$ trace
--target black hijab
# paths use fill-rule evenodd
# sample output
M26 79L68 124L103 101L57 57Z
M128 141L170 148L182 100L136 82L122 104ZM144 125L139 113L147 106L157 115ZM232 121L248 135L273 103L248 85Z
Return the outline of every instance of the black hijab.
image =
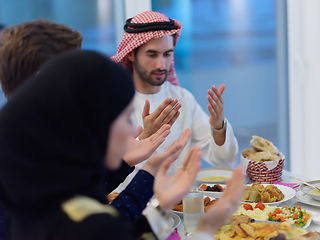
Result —
M92 51L83 51L79 50L60 55L47 62L41 69L39 74L26 81L16 92L0 112L0 203L8 213L21 215L26 214L41 214L58 205L62 201L78 194L89 196L102 202L106 202L101 175L103 167L103 159L106 152L110 126L117 116L123 111L133 98L134 89L131 77L123 68L112 62L107 57Z

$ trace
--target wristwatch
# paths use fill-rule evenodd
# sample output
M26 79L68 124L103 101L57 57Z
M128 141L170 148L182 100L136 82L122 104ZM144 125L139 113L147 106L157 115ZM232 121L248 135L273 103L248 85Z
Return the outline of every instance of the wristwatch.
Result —
M170 215L169 213L168 213L162 208L158 199L154 197L152 197L148 203L148 205L150 205L156 209L166 220L169 219Z
M211 126L211 130L214 132L218 133L219 132L224 132L226 130L227 122L226 118L224 117L223 123L222 127L218 129L214 128Z

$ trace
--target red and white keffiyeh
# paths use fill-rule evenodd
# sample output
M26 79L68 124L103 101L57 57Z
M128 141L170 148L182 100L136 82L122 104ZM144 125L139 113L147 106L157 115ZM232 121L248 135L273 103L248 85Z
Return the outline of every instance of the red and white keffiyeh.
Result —
M111 57L113 61L121 64L128 70L132 71L132 63L128 60L127 55L131 52L136 48L146 43L150 40L154 38L159 38L164 36L176 34L176 42L180 35L181 30L182 26L180 22L176 20L173 20L178 29L168 30L160 30L152 31L137 33L131 33L125 32L121 42L118 47L116 55ZM171 20L163 14L158 12L150 11L146 11L139 14L131 19L131 23L139 24L159 22L168 22ZM168 81L175 85L179 85L179 82L177 78L174 66L174 60L173 60L167 77L167 81Z

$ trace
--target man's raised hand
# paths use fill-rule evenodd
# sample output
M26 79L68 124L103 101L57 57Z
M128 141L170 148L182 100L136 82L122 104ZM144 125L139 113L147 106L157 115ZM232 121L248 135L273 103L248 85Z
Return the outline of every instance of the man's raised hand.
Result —
M147 99L142 113L142 115L144 128L142 132L139 136L140 141L141 140L147 138L153 134L158 130L165 124L170 124L168 125L172 126L179 116L180 113L179 110L182 106L180 102L179 104L177 99L175 99L168 98L163 102L161 103L159 107L156 108L154 112L150 113L150 103Z

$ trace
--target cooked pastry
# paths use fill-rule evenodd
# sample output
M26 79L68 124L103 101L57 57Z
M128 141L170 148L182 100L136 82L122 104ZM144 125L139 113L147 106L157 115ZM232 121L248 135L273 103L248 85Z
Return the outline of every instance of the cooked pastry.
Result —
M243 231L241 227L238 225L236 225L235 228L235 232L242 238L246 238L248 236L245 231Z
M297 236L292 239L293 240L320 240L320 236L318 232L309 232L301 236ZM284 235L286 234L280 233L275 237L269 239L272 240L287 240L286 236Z
M240 223L240 226L242 230L250 236L254 238L252 239L256 239L257 237L257 235L255 231L255 228L249 225L244 223Z
M241 223L250 223L256 221L248 216L244 215L240 214L242 215L234 215L224 224L227 225L237 225Z
M265 189L261 194L261 198L262 202L267 203L276 202L280 201L284 199L284 195L281 190L279 190L276 186L272 185L267 185Z
M255 183L251 185L253 186L245 186L244 192L242 198L244 200L249 200L254 202L257 203L261 202L262 203L266 203L277 202L283 200L285 196L284 195L280 189L273 185L267 185L265 188L262 184Z
M320 233L318 232L309 232L300 237L296 237L292 239L294 240L299 240L297 239L304 240L320 240Z
M183 204L178 204L176 205L171 209L175 211L183 212Z
M236 231L236 227L238 226L232 225L225 225L221 227L220 230L222 233L230 238L231 238L235 235Z
M258 151L269 152L269 153L278 155L280 153L278 149L273 145L273 143L261 137L253 135L251 140L250 143L250 144L254 149Z
M263 191L265 189L263 185L259 183L253 183L251 187L252 187L258 190Z
M244 192L242 198L243 200L247 200L252 201L256 203L260 202L261 198L260 193L257 189L254 188L249 186L245 186Z
M204 212L207 212L208 209L212 207L212 205L219 199L214 199L210 201L204 206Z
M278 156L273 154L271 154L267 152L258 152L251 154L246 158L252 161L261 162L272 161L276 161L282 159Z
M209 201L210 203L210 198L209 197L205 197L204 200L204 206L208 205Z
M242 156L245 158L246 158L251 154L258 152L253 149L249 148L246 149L245 148L242 152Z

